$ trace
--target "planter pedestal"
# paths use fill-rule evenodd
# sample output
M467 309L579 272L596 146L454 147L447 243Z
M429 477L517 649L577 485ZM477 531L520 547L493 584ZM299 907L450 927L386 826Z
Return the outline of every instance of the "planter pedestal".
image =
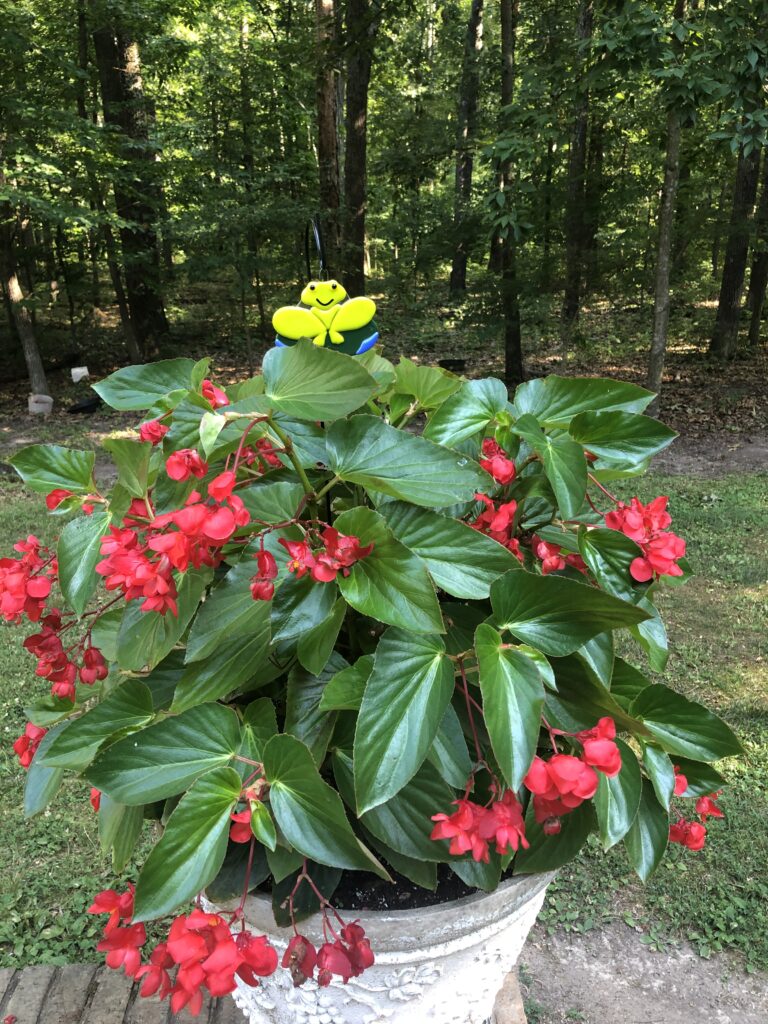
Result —
M494 893L479 893L448 904L404 911L358 912L340 911L348 922L359 918L373 947L377 962L360 977L322 989L312 980L294 989L289 972L281 969L255 989L241 984L232 996L250 1024L484 1024L493 1018L495 1000L507 974L512 970L539 912L552 874L539 874L506 880ZM244 910L247 924L257 934L265 933L281 955L293 931L276 928L267 896L249 897ZM299 930L318 946L323 941L318 917L302 923ZM519 1024L514 1018L504 1019L503 996L493 1024Z

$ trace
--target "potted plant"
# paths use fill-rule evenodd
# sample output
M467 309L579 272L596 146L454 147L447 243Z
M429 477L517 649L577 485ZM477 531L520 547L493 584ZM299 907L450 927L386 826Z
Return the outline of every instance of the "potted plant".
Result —
M64 522L54 551L30 536L0 563L0 610L7 621L36 624L24 643L51 691L28 708L30 724L14 746L28 773L26 813L40 813L53 797L66 770L89 782L102 842L118 872L129 862L146 818L159 823L135 887L96 894L91 911L107 915L101 948L110 965L141 981L142 995L170 996L172 1008L199 1011L203 992L234 995L253 1021L482 1021L505 974L514 963L552 875L596 831L606 849L622 841L640 878L648 878L671 840L700 849L722 779L710 764L741 749L731 730L707 710L645 675L665 668L667 640L654 600L662 581L683 582L685 542L671 532L665 497L625 503L611 495L612 481L639 475L675 434L643 412L653 395L627 382L553 377L521 384L512 400L498 379L469 380L403 359L396 368L373 350L358 358L302 342L268 352L261 374L223 391L206 378L207 362L178 359L121 369L94 387L110 406L143 414L138 439L108 440L117 480L108 492L95 485L93 453L36 445L14 456L14 468ZM166 938L150 949L144 923L173 916ZM677 797L696 802L687 814L669 810Z

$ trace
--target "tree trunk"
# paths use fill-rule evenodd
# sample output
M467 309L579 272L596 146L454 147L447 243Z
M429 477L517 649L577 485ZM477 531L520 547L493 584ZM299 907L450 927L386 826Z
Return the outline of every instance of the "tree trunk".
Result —
M519 283L517 273L517 247L513 230L508 226L502 242L502 303L504 327L505 381L508 387L514 387L524 380L519 292ZM501 108L511 106L514 96L516 69L515 59L516 33L519 15L519 0L500 0L501 42ZM514 185L511 158L506 158L501 167L502 189L509 194Z
M722 225L724 221L724 212L726 200L728 192L728 184L727 179L724 179L722 185L716 211L714 231L711 256L711 274L713 278L718 277L720 253L722 237Z
M565 214L566 269L564 294L561 312L561 332L565 343L569 341L579 315L584 239L585 176L587 149L587 136L589 109L589 92L585 81L586 59L583 60L574 107L570 146L567 196ZM577 18L576 37L579 44L585 44L591 39L593 23L593 0L581 0Z
M710 354L722 359L729 359L734 354L737 339L741 301L743 290L750 233L750 228L756 194L759 169L760 150L755 146L747 156L741 148L739 155L733 194L732 209L726 246L716 320L709 348Z
M479 62L483 44L483 0L472 0L467 27L458 105L454 205L454 250L449 287L451 296L461 296L466 290L466 278L468 255L468 241L465 234L467 214L471 201L474 154L479 88Z
M2 274L2 285L12 317L12 327L21 342L30 382L32 394L50 395L46 377L37 343L30 313L24 304L24 296L18 277L17 262L13 236L13 213L8 202L1 202L0 207L0 270ZM5 183L0 175L0 185Z
M552 187L554 156L554 141L550 137L547 142L547 153L545 163L545 177L542 201L543 207L542 261L539 276L541 288L545 291L549 289L551 273L550 260L551 251Z
M318 128L318 159L320 204L324 229L324 238L328 268L337 268L340 243L340 187L338 115L339 77L336 66L336 16L334 0L315 0L317 52L316 57L316 104Z
M764 156L761 190L756 219L756 232L746 306L750 310L749 345L753 347L759 345L762 314L768 280L768 153Z
M600 223L600 211L603 188L603 170L604 146L602 112L593 108L589 134L589 141L585 185L584 232L585 290L588 294L595 291L599 284L599 265L597 235Z
M346 13L347 78L345 124L344 198L345 214L343 229L343 251L344 283L348 292L353 295L365 294L365 226L367 199L367 120L368 94L374 48L381 12L381 0L347 0Z
M169 330L160 289L160 266L157 237L156 216L158 197L154 156L148 144L148 113L141 76L138 43L129 36L109 25L92 31L100 82L105 121L121 130L125 140L123 156L130 170L131 186L125 184L126 175L119 174L113 184L118 215L128 223L120 232L123 253L126 289L134 331L145 356L157 353Z

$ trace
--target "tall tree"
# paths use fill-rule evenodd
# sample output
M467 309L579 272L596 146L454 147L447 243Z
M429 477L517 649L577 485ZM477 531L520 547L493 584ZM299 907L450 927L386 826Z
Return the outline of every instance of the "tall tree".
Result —
M325 247L329 267L333 270L337 267L340 247L340 151L338 102L339 98L338 49L336 37L337 19L334 0L315 0L317 48L316 63L316 104L318 131L319 196L325 229Z
M158 193L154 153L149 140L148 123L149 115L142 81L138 42L126 28L107 24L93 29L93 38L100 83L105 122L119 131L119 151L126 168L124 172L118 170L113 185L117 212L124 224L120 229L127 293L132 323L144 356L158 352L169 331L161 292L157 226Z
M750 313L749 337L749 345L753 347L759 345L762 314L768 282L768 153L764 156L760 196L756 217L755 243L749 281L749 286L746 305Z
M472 0L467 26L458 103L453 222L454 238L454 251L448 288L453 297L465 293L468 255L468 241L465 222L471 201L478 100L480 84L479 63L483 45L483 0Z
M519 286L517 263L517 243L514 224L508 222L503 233L502 252L502 304L504 324L505 383L511 388L524 380L522 346ZM519 13L519 0L500 0L501 42L501 92L502 122L514 99L516 71L516 48ZM512 157L509 150L501 165L501 181L507 204L511 202L511 194L514 187Z
M346 69L347 73L346 90L344 186L343 262L345 287L352 294L365 294L367 180L368 98L374 47L380 23L382 0L347 0L345 26Z

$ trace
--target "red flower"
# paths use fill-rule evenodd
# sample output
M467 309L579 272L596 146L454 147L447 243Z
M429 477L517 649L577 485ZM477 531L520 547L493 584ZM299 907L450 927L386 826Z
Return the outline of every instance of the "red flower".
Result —
M501 504L497 509L490 497L481 493L475 493L475 499L484 503L486 507L470 525L475 529L507 547L519 560L523 561L518 539L514 535L514 521L517 509L517 504L514 500Z
M484 816L480 819L478 831L481 839L490 840L495 840L496 852L503 854L507 853L510 847L516 852L521 844L526 849L530 846L525 836L525 825L521 806L512 790L506 790L501 799L493 803Z
M95 788L91 788L90 793L89 799L94 812L98 812L100 808L101 796L101 791L94 787Z
M644 545L644 556L635 558L630 565L630 573L635 580L643 582L662 575L679 576L683 575L683 570L676 564L676 560L684 556L686 549L685 541L673 533L670 532L656 535Z
M131 884L124 894L119 894L114 890L110 889L98 893L87 912L91 914L108 913L109 917L103 933L107 936L118 924L121 920L127 922L132 918L133 911L134 888Z
M204 477L208 471L208 466L195 449L182 449L171 454L166 461L166 471L169 477L177 482L186 481L191 475L200 478Z
M43 737L47 734L47 729L35 726L29 721L25 727L25 732L13 742L13 749L18 758L20 764L23 768L28 769Z
M54 510L67 498L73 495L72 491L65 489L54 489L47 495L45 500L47 508L50 510Z
M97 950L107 952L106 965L113 969L118 969L124 965L126 975L130 977L135 976L140 966L140 953L139 949L146 941L146 933L144 924L140 923L126 927L115 927L98 943Z
M478 862L489 863L488 840L483 838L480 832L480 825L488 813L486 809L466 799L462 799L452 802L459 809L450 816L442 813L431 816L436 823L429 837L433 840L450 839L449 854L459 856L471 851L473 859Z
M622 763L620 751L614 741L616 734L616 728L614 720L608 716L600 719L595 727L576 734L576 738L583 744L582 761L612 778L620 772Z
M361 974L376 961L363 927L356 921L341 928L341 938L347 949L347 954L350 960L353 971L352 976L356 977Z
M100 650L94 647L88 647L83 654L83 664L79 672L79 677L82 683L88 685L92 685L97 681L107 678L108 674L108 669L107 664Z
M480 459L479 465L494 478L499 484L506 485L515 480L516 470L514 462L510 460L498 443L493 438L485 438L482 444L482 453L484 457Z
M289 942L283 955L281 963L282 967L289 970L293 980L294 986L298 987L313 976L317 961L317 951L311 942L300 934L296 934Z
M559 546L539 540L535 537L535 552L538 558L542 560L542 574L545 575L555 571L559 571L565 568L566 563Z
M663 532L672 520L666 509L668 498L661 495L645 507L635 496L629 506L621 502L616 509L605 515L606 526L623 533L638 544L643 550L643 555L633 560L630 566L630 574L636 581L645 582L662 575L681 576L683 571L675 562L685 554L685 541L671 532Z
M250 585L251 593L254 600L271 600L274 594L275 587L272 581L277 577L278 571L276 562L272 554L262 549L254 556L257 564L257 573L252 577Z
M266 977L274 973L278 965L278 954L265 935L255 936L247 930L238 934L235 941L240 963L236 971L237 975L248 984L252 986L258 985L257 977Z
M174 959L168 954L166 943L159 943L150 955L150 963L139 968L135 975L135 980L144 979L140 989L140 996L149 997L159 993L160 1000L165 999L171 992L173 986L168 970L174 966Z
M317 981L319 986L327 987L330 983L334 974L338 975L345 985L355 973L348 951L338 939L334 944L325 942L320 948L317 960L318 974Z
M215 502L221 502L230 497L236 481L236 474L230 470L226 470L213 479L208 486L208 494Z
M266 464L269 468L282 468L283 465L272 444L267 438L263 437L257 440L255 445L260 457Z
M678 822L670 825L669 836L669 841L681 844L693 851L700 851L705 845L707 831L705 826L697 822L691 822L681 819Z
M335 579L340 570L345 577L349 575L350 568L354 563L370 554L374 546L373 542L366 546L361 547L359 538L352 535L348 536L341 534L334 527L327 527L320 536L325 548L323 552L316 555L316 563L312 568L312 577L319 582L329 582Z
M42 547L40 541L31 534L26 540L17 542L13 549L22 554L21 558L0 558L0 617L10 622L18 622L24 614L32 622L38 622L43 615L45 602L51 591L52 582L49 575L40 575L41 571L54 575L56 571L55 559L51 558L48 549Z
M712 794L700 797L696 802L695 807L696 812L700 817L702 821L706 821L707 817L723 818L725 814L716 802L722 791L719 791Z
M201 385L201 393L204 398L210 402L214 409L226 406L230 404L227 395L220 389L215 386L209 379L204 379Z
M229 836L230 840L236 843L244 843L249 842L253 834L251 828L251 810L249 808L244 810L230 815L231 820L235 823L231 826Z
M286 549L290 556L290 559L287 564L289 571L295 573L299 579L316 566L315 558L307 541L298 542L294 541L290 541L280 538L279 543Z
M541 824L545 824L551 819L560 817L578 807L584 800L591 799L597 790L598 778L594 770L578 758L563 754L557 754L546 762L536 756L523 783L534 795L534 812L536 820ZM550 826L550 834L560 829L555 829Z
M674 786L674 795L678 796L682 796L688 788L688 781L685 775L681 773L680 767L676 765L674 768L675 781Z
M139 430L140 440L143 442L149 442L154 446L161 442L163 438L168 432L170 427L162 422L158 419L154 419L141 424Z

